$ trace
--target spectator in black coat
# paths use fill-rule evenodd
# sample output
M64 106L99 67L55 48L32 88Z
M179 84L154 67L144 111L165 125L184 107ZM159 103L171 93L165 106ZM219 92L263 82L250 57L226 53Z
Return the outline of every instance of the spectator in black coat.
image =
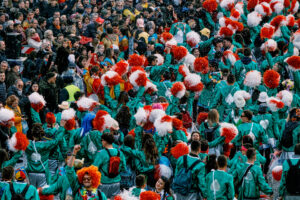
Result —
M68 62L69 64L68 57L70 52L69 41L68 39L64 39L62 46L58 48L57 53L58 57L57 55L55 62L55 65L57 65L57 69L59 74L62 74L62 72L66 71L68 67Z
M1 70L0 71L0 103L5 104L6 99L7 95L5 80L5 72Z

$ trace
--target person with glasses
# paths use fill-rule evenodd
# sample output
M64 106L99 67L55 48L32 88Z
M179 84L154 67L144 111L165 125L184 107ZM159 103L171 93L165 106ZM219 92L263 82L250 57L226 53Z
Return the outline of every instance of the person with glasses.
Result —
M232 142L238 148L240 148L242 145L242 138L247 135L249 135L252 139L254 141L254 145L253 145L257 150L260 146L260 143L267 144L268 144L268 137L265 131L261 125L254 122L252 122L253 114L250 110L244 110L241 116L242 122L237 128L238 128L239 133L234 139Z

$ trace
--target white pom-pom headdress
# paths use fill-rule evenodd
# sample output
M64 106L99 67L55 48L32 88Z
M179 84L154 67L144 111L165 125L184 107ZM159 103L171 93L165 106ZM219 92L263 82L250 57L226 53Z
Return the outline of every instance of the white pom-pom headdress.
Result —
M283 108L284 107L284 103L280 100L274 97L271 97L267 99L267 105L269 109L273 112L277 112L278 110Z
M66 110L64 110L62 111L61 118L63 120L67 120L65 121L75 118L75 114L76 114L75 110L71 108L70 108Z
M143 106L145 107L140 107L137 112L134 116L136 120L136 124L139 125L147 123L151 112L152 108L151 106Z
M280 91L276 96L278 98L287 106L290 107L292 103L293 99L293 95L290 91L284 90Z
M262 20L262 17L258 12L254 11L250 13L247 16L247 25L250 27L255 27L259 25Z
M194 31L190 31L190 32L186 34L186 38L187 42L188 43L190 47L194 47L198 45L201 39L200 40L200 35Z
M29 142L25 134L24 134L20 132L15 132L17 133L14 133L12 137L8 140L8 146L11 151L15 152L20 150L24 150L24 152L29 144Z
M156 119L163 117L165 115L166 115L165 111L160 109L153 109L150 114L149 119L150 122L154 123Z
M194 68L194 62L196 58L195 57L193 54L187 54L189 55L185 56L184 63L184 65L188 67L189 69L193 70Z
M0 110L0 124L6 125L7 123L8 122L12 120L14 120L14 118L15 116L13 111L8 109L3 108L1 109Z
M263 2L255 6L255 11L262 15L263 16L267 16L271 15L272 11L269 4L267 2Z
M159 118L155 120L154 124L154 128L155 127L158 134L158 135L162 137L167 135L168 132L172 132L172 117L171 117L167 115L164 116Z
M246 76L244 80L244 85L245 85L252 88L256 87L260 85L262 80L262 76L260 72L256 70L253 70L248 72L247 71Z
M83 97L81 98L77 101L78 110L81 111L87 111L92 109L92 107L93 107L98 103L92 99L85 97Z
M294 35L293 44L296 48L300 50L300 30L299 30L295 32Z
M125 81L122 80L122 78L117 72L113 71L107 71L106 73L101 76L101 84L104 86L114 86Z
M42 103L44 105L46 104L46 100L45 102L44 97L36 92L32 93L32 94L28 96L28 98L31 104L37 104Z
M157 59L158 62L157 63L158 67L159 66L164 64L164 57L160 54L156 53L158 54L154 54L154 55Z
M186 89L196 92L198 92L202 91L203 87L203 85L201 81L201 77L198 74L192 73L188 74L184 79L184 84L186 87Z

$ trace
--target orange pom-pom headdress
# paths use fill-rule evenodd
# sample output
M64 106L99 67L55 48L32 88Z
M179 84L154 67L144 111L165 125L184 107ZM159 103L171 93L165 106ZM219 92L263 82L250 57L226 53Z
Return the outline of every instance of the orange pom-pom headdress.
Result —
M194 62L194 70L197 72L199 72L203 74L207 74L209 70L209 65L207 57L198 57L200 58L196 58Z
M216 11L216 10L218 6L218 4L216 0L205 0L202 5L205 10L211 13L215 11Z
M270 23L270 25L274 26L275 27L275 31L281 26L286 24L286 17L282 15L277 15L279 16L274 17Z
M171 33L167 32L163 32L161 35L161 38L160 39L163 44L164 44L173 38L173 35Z
M274 88L278 87L280 80L280 74L274 70L267 70L263 75L263 81L265 85L269 88Z
M46 119L45 120L47 124L55 124L56 120L55 116L52 112L48 112L46 115Z
M123 83L124 81L120 75L117 72L113 71L107 71L106 73L102 75L101 79L101 83L103 86L107 86L111 87L116 85L120 83Z
M219 34L220 36L231 37L234 33L230 28L226 27L221 27L220 31L219 29Z
M101 132L105 131L103 130L114 128L112 129L118 130L119 128L118 122L109 115L109 113L103 110L99 110L96 115L94 119L93 120L92 125L93 123L93 128Z
M26 136L26 135L20 132L16 132L9 140L8 142L8 146L10 150L15 152L19 150L21 150L25 151L28 145L29 145L29 141Z
M185 85L181 82L177 82L173 84L171 89L170 90L173 96L174 96L180 99L185 95L186 90Z
M174 147L171 149L171 154L175 159L179 159L178 158L189 153L189 148L186 143L182 142L179 143Z
M77 171L77 174L78 180L80 184L83 184L83 178L85 174L91 175L90 176L92 180L92 186L93 188L97 188L100 184L101 180L101 174L98 170L98 167L91 165L93 166L85 167Z
M267 23L262 27L260 34L260 36L262 40L266 38L271 39L275 31L275 27Z

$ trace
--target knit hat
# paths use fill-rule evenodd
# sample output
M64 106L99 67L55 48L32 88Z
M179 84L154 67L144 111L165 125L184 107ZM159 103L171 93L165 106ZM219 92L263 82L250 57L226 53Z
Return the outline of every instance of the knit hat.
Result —
M26 178L26 173L25 169L19 168L17 170L16 168L15 175L15 179L18 181L24 181Z

